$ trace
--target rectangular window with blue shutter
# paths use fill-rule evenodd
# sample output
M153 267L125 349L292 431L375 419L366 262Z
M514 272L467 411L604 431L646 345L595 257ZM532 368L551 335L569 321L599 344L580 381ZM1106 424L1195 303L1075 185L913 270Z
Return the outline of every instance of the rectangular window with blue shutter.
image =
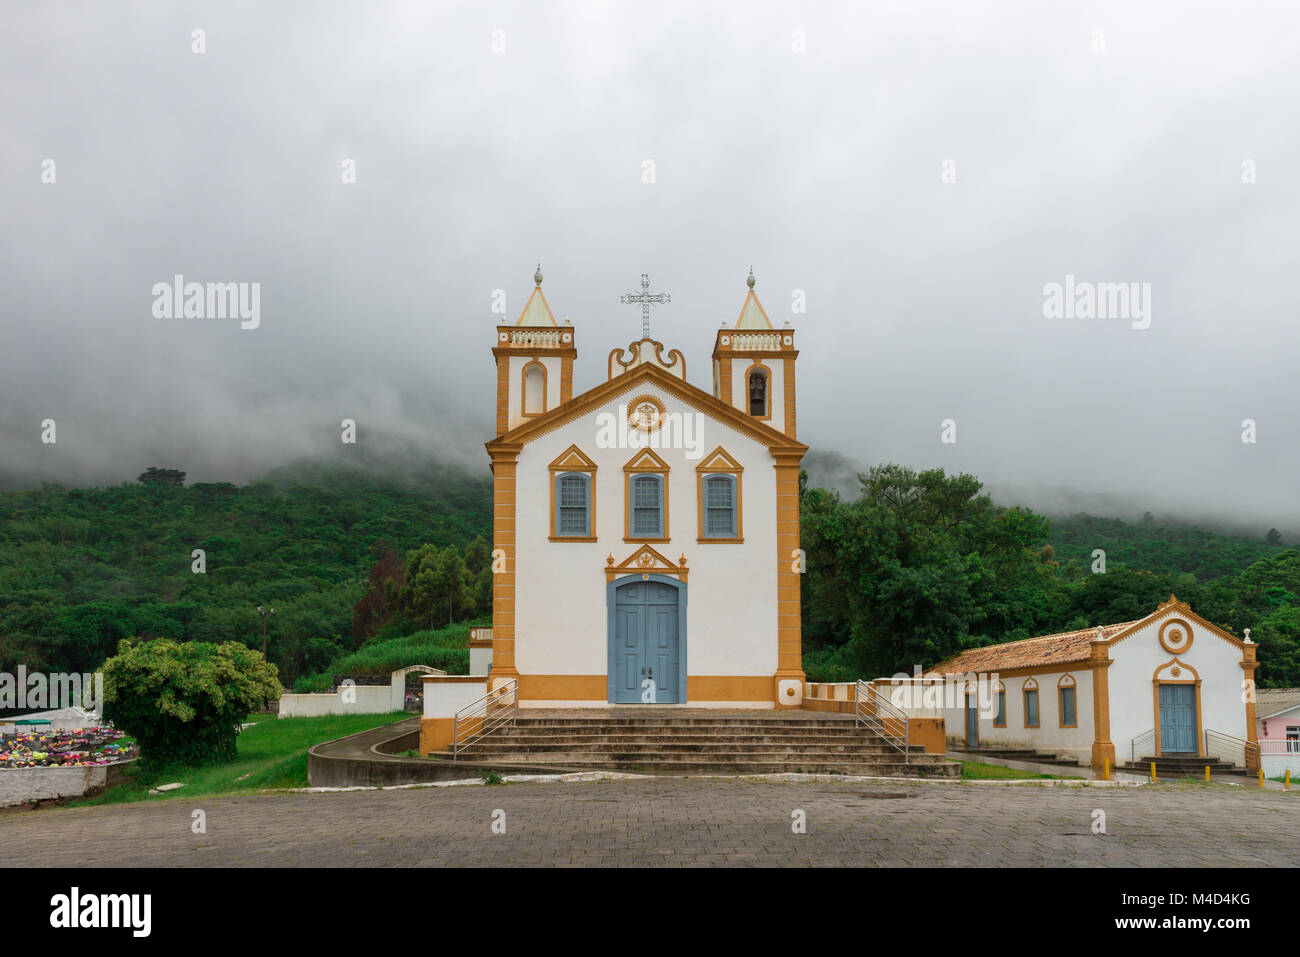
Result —
M1024 691L1025 709L1025 728L1037 728L1039 724L1038 706L1039 702L1038 697L1038 691L1035 689L1028 689Z
M556 506L555 525L557 537L591 537L591 477L583 473L562 473L556 477L556 489L555 500Z
M1072 727L1077 725L1076 704L1076 689L1072 687L1060 687L1060 724L1064 727Z
M733 538L737 536L737 502L735 477L728 475L712 475L704 479L704 538Z
M629 506L631 513L630 527L632 531L632 537L664 537L663 514L663 478L657 475L640 475L632 477L630 485L631 499Z

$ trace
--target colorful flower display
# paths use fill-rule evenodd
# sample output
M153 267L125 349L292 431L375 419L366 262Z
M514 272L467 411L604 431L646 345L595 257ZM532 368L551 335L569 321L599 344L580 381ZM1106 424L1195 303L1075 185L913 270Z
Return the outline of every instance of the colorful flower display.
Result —
M124 733L107 725L102 725L69 731L46 731L5 736L0 741L0 769L42 767L77 767L106 765L125 761L138 756L138 748L133 744L121 744Z

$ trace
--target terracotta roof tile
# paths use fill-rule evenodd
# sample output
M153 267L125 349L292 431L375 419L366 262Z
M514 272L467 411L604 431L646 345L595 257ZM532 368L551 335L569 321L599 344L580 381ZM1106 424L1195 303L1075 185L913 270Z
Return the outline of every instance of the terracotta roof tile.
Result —
M942 674L1009 671L1013 669L1072 663L1087 660L1091 654L1090 644L1097 637L1097 626L1085 629L1036 637L1017 641L968 649L928 671ZM1138 620L1102 626L1102 637L1108 639L1142 620Z

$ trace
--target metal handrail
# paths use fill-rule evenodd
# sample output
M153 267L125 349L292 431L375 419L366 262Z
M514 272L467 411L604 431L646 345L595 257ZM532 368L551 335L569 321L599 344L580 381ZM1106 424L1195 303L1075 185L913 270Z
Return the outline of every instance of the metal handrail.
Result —
M457 758L460 751L486 735L505 725L514 725L517 718L517 679L512 678L457 712L454 718L452 750L453 761Z
M855 685L855 727L865 725L875 731L891 745L901 750L904 757L905 763L909 763L910 741L910 729L907 713L878 692L870 683L859 679ZM901 723L903 730L901 735L894 731L890 731L887 722L892 720L896 724Z
M1156 728L1152 728L1144 732L1132 739L1131 744L1131 763L1136 765L1137 747L1137 743L1142 740L1149 737L1153 747L1155 743ZM1149 756L1144 754L1144 757Z
M1236 736L1210 729L1205 729L1204 733L1205 751L1206 756L1221 757L1212 747L1212 743L1218 739L1229 742L1229 748L1234 752L1231 756L1236 758L1236 750L1240 749L1242 764L1243 768L1250 768L1249 756L1253 752L1256 758L1255 766L1258 767L1258 762L1260 751L1259 745ZM1231 763L1236 764L1235 759Z

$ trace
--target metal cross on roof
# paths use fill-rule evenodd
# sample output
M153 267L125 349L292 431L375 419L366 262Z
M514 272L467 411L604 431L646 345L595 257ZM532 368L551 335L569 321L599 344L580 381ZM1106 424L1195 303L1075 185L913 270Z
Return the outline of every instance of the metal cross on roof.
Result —
M643 338L648 339L650 335L649 327L650 311L650 305L670 302L670 295L662 293L652 294L649 291L650 286L647 274L641 274L641 294L627 294L620 297L620 302L626 304L638 304L642 305L643 325Z

